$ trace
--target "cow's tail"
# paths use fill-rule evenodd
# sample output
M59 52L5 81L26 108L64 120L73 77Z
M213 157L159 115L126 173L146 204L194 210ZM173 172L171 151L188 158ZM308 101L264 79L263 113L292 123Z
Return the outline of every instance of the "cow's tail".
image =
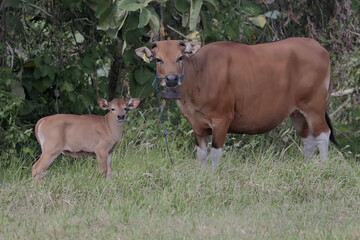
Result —
M329 127L331 132L330 133L330 140L333 144L339 148L343 148L342 147L336 140L334 134L333 128L329 117L327 112L325 112L325 118L327 123Z
M327 123L329 127L331 132L330 133L330 141L339 148L342 148L342 146L337 142L335 138L333 128L328 114L325 110L325 118ZM330 99L333 88L333 83L331 77L331 63L329 62L328 70L327 73L326 78L325 80L329 82L328 89L328 93L326 101L328 103Z

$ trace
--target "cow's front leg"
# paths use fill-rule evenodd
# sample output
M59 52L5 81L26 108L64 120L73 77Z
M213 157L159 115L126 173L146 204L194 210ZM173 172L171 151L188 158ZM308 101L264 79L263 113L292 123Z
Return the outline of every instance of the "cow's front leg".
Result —
M195 138L197 151L197 156L199 160L200 168L202 170L204 170L206 166L207 160L207 152L208 136L202 136L195 134Z
M213 125L212 130L212 137L213 135L212 142L211 155L212 165L212 169L214 173L217 170L221 156L222 156L222 148L224 144L229 125L229 123L228 122L223 120L224 121L219 121L215 124Z

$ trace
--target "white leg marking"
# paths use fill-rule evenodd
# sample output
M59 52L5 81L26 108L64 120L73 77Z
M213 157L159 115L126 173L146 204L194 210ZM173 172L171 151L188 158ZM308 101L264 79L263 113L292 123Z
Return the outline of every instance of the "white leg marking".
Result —
M315 138L317 145L318 145L321 159L322 162L325 162L327 160L328 154L329 138L331 130L330 132L330 129L328 133L322 132L319 136Z
M217 148L212 148L211 151L212 168L213 172L215 172L217 170L220 158L221 158L222 152L222 148L215 149Z
M111 166L112 154L109 154L107 158L107 176L108 180L110 178L112 178L113 172L112 174Z
M305 162L307 162L313 157L317 144L316 140L315 139L312 135L310 135L306 138L302 138L302 140L304 144L304 148Z
M206 147L204 148L203 149L198 146L196 146L197 150L197 157L198 157L201 170L204 170L206 166L207 160L207 149Z

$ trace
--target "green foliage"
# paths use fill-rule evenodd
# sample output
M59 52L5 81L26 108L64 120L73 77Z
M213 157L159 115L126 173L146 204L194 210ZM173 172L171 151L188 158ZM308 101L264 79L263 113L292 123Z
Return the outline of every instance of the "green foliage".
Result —
M163 139L156 100L155 89L151 85L155 75L155 63L146 64L134 54L134 49L145 45L150 47L151 42L163 39L181 39L187 36L188 40L195 40L207 44L211 42L227 40L253 44L297 36L311 37L316 39L330 51L333 69L334 90L356 89L351 95L331 99L328 112L337 112L332 117L337 135L341 135L346 139L357 141L360 115L358 91L360 78L358 30L359 2L349 0L324 2L320 1L242 1L228 0L216 1L212 0L156 1L147 0L135 1L107 1L95 0L73 1L66 0L56 1L49 5L47 1L14 1L6 0L3 5L6 9L6 23L7 65L11 67L1 69L1 89L10 100L16 102L11 109L7 109L5 115L16 117L14 137L28 129L24 122L34 125L40 117L56 113L72 113L79 114L94 113L103 114L96 106L96 98L103 97L108 98L112 90L115 96L140 97L143 101L143 107L138 113L143 115L130 124L140 131L131 133L139 144L159 145L163 146ZM170 102L164 110L165 126L169 133L169 140L179 149L189 149L193 147L193 137L190 126L178 111L176 106ZM266 146L270 142L280 148L285 146L274 136L286 134L295 135L293 130L289 133L286 128L264 137L229 136L225 149L241 148L250 149L254 146ZM26 140L19 138L19 146ZM5 43L0 43L1 49L5 47ZM111 85L111 79L115 82L115 86ZM14 144L17 138L13 137ZM3 50L1 56L5 55Z
M27 159L34 157L37 149L36 146L36 142L33 138L33 124L25 124L20 122L19 118L22 102L22 100L15 97L11 94L7 92L0 88L0 153L0 167L6 167L12 164L19 165L23 164L24 157ZM0 82L2 82L3 78L0 78Z

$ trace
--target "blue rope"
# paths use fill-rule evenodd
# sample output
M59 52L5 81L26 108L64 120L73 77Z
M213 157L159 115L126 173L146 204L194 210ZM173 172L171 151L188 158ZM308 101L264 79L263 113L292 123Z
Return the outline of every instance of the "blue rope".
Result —
M8 188L13 189L13 187L9 185L5 184L1 182L0 181L0 185L2 185Z
M160 98L159 94L158 83L158 79L162 77L159 77L157 73L156 74L153 84L153 86L155 82L156 83L156 87L158 100L160 112L161 122L164 133L164 137L166 142L166 145L169 157L171 161L172 166L173 164L173 160L171 156L168 144L167 137L168 133L165 129L164 124L162 113Z

